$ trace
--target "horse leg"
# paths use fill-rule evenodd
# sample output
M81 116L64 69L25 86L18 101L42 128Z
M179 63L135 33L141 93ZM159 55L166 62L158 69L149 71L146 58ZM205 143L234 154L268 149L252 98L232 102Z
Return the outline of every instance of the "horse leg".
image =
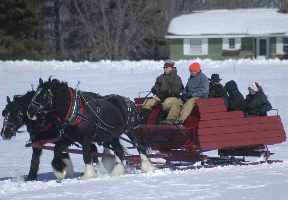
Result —
M122 162L124 156L124 152L119 140L119 138L115 138L111 140L110 143L115 154L115 163L113 169L110 174L110 176L116 176L123 175L125 171Z
M103 156L101 162L102 160L102 164L108 173L111 173L116 163L116 159L114 155L112 158L112 155L108 147L104 146L103 147L103 152L105 155ZM111 154L111 158L110 156Z
M66 170L66 173L65 178L73 178L75 174L73 165L70 157L68 153L62 153L62 159L67 166L65 170Z
M142 172L147 173L149 172L153 172L154 173L156 169L156 167L152 165L151 161L147 158L146 153L145 154L140 152L141 151L137 148L139 152L141 160L141 168Z
M143 139L142 134L140 130L141 129L136 129L138 130L133 131L133 137L130 133L126 135L134 142L135 146L136 146L140 156L141 162L141 168L142 172L146 173L151 172L155 172L156 168L156 167L152 165L151 161L147 158L147 150L146 145ZM140 148L138 145L139 143L141 146Z
M100 163L98 157L99 156L96 156L92 155L92 157L94 169L96 172L97 173L98 171L98 167L99 169ZM98 150L96 145L94 144L96 143L92 143L91 146L91 152L93 153L95 153L93 152L98 153Z
M54 172L55 175L58 180L63 180L65 178L66 172L65 168L67 167L67 166L63 160L62 157L63 148L64 149L62 144L56 144L54 148L54 157L51 164L53 164L52 165Z
M102 158L102 164L108 173L111 173L116 163L116 159L114 155L113 157L112 155L109 148L107 147L110 147L110 143L109 142L105 142L103 145L103 153L105 154Z
M85 140L84 141L82 145L83 151L83 158L85 165L85 170L84 175L80 178L83 180L94 178L96 178L96 175L94 167L92 162L91 149L91 139L90 141L87 137L83 139Z
M98 151L98 150L95 144L92 143L91 146L91 152L93 152L97 153ZM99 165L99 161L97 156L93 156L92 154L93 163L96 163L94 164Z
M34 148L33 149L33 150L31 162L30 170L28 175L26 179L25 177L25 181L36 181L37 179L37 175L39 168L40 161L40 157L42 152L42 149Z

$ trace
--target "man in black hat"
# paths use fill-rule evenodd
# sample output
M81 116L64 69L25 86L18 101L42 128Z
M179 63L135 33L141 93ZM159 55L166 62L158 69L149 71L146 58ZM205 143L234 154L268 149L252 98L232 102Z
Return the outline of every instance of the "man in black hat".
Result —
M211 79L208 78L210 82L209 87L209 93L208 98L218 98L222 97L227 108L228 104L228 97L227 92L225 88L220 82L222 79L219 78L219 74L212 74L211 77Z
M211 79L208 78L209 82L210 80L209 89L209 93L208 98L215 98L215 85L216 85L220 84L221 86L220 81L223 80L219 78L219 74L212 74L211 77Z

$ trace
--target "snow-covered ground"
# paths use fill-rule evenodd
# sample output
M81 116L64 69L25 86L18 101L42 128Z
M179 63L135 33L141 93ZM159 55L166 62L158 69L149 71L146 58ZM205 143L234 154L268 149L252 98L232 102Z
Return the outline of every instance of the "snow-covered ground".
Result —
M288 199L288 149L287 142L268 146L269 150L275 154L270 159L280 159L285 162L271 165L266 164L254 166L233 166L205 169L181 171L159 170L152 174L143 174L137 170L127 167L126 174L118 177L109 177L103 166L100 166L97 179L81 181L77 179L84 172L84 163L81 155L71 154L77 177L57 182L50 164L53 156L53 152L44 150L41 159L40 168L37 182L26 182L22 180L29 172L32 149L24 147L30 136L26 133L18 133L16 137L9 141L0 140L0 199L119 199L162 199L247 199ZM0 62L0 111L2 112L6 104L6 96L14 97L12 95L24 94L31 89L31 84L37 87L39 77L46 81L49 76L68 82L69 86L75 87L80 80L80 90L90 91L104 95L113 93L122 95L133 99L142 91L149 91L153 85L156 77L163 73L163 68L164 61L121 61L117 62L105 61L93 63L87 62L79 63L50 61L52 62L42 62L20 61L18 62ZM197 61L201 64L203 72L210 78L212 73L218 73L222 79L221 83L224 84L232 79L236 81L241 92L245 96L248 92L247 87L250 82L257 81L263 88L274 108L277 108L286 132L288 131L288 111L287 107L288 97L287 79L288 75L288 61L270 60L255 61L245 60L212 61L208 60L183 60L176 63L179 74L185 86L189 75L188 68L190 64ZM4 117L0 116L0 129L2 127ZM276 115L275 110L268 115ZM141 93L142 97L148 93Z

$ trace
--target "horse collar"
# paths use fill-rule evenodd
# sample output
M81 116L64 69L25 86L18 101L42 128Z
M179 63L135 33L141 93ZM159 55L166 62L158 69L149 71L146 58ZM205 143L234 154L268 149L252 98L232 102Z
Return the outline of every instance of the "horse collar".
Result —
M82 104L81 99L76 89L74 92L69 86L68 90L69 89L71 97L71 100L68 111L64 120L61 120L58 115L57 118L57 119L60 124L61 129L65 129L67 126L72 125L72 126L75 125L81 121L81 118L78 117L78 113L83 114L83 107L80 105Z

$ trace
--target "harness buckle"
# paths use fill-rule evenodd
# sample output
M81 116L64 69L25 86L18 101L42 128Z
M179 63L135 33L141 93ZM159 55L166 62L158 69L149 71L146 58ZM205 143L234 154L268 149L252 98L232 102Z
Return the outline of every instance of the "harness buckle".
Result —
M59 132L60 134L58 138L61 139L62 134L64 134L64 129L59 129Z

